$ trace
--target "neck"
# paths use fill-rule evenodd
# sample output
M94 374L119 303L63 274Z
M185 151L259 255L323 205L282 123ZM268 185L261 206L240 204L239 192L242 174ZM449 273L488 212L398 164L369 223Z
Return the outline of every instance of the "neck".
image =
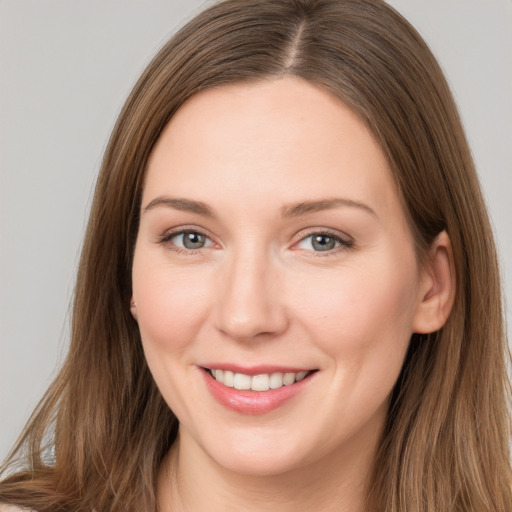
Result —
M373 461L378 440L377 435L370 444L367 436L362 444L356 439L346 448L325 458L277 475L252 475L235 473L220 466L201 449L190 437L186 431L180 431L176 441L163 462L159 475L158 492L159 511L164 512L185 512L199 510L208 510L214 512L271 510L277 512L294 512L298 509L344 512L364 512L367 478Z

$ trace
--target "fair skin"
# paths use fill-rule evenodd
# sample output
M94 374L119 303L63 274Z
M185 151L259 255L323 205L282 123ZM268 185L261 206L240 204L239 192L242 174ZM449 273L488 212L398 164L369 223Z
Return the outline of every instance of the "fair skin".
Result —
M190 99L169 122L151 154L144 183L140 224L133 262L133 314L138 323L148 365L163 396L180 421L179 435L160 470L158 492L160 510L271 511L311 510L364 512L364 487L383 428L390 393L399 374L412 332L432 332L444 324L453 300L453 277L449 238L442 232L429 252L432 265L421 271L391 170L378 144L358 117L341 102L320 89L297 78L287 77L253 84L230 85L201 92ZM245 373L239 381L260 373L268 388L270 375L287 372L308 371L304 380L268 391L239 391L222 381L224 372ZM217 368L223 370L218 383L209 372Z

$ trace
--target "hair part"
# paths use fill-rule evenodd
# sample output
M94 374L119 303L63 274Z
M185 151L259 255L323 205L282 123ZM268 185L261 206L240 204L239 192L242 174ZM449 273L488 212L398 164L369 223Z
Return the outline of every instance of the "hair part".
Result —
M137 326L130 313L131 269L146 162L164 127L184 102L201 90L227 84L269 80L288 75L299 77L333 94L357 113L378 140L394 173L421 263L428 264L428 249L439 232L446 229L453 247L457 286L454 307L444 328L429 335L414 334L399 378L392 395L385 430L368 485L368 508L380 512L507 511L512 501L509 453L510 425L508 407L510 392L506 368L509 355L503 326L499 272L490 223L456 106L437 62L421 37L397 12L380 0L225 0L210 7L187 24L157 54L139 80L123 108L108 145L99 176L82 253L76 285L70 351L62 369L33 416L4 469L5 473L26 452L26 466L0 482L0 499L43 511L156 510L155 486L158 467L176 436L178 422L158 391L145 361ZM49 462L45 457L44 442L50 432L54 451Z

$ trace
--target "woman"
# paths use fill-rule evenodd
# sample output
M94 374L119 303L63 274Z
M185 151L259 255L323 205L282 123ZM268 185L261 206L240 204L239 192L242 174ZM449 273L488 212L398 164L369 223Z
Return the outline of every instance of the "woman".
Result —
M412 27L383 2L372 0L297 0L271 1L225 0L197 16L162 49L143 74L122 111L109 144L98 181L78 274L70 351L63 368L34 415L8 465L0 489L0 501L37 510L290 510L299 506L314 510L389 511L507 511L512 503L507 402L509 397L498 271L488 218L456 108L436 60Z

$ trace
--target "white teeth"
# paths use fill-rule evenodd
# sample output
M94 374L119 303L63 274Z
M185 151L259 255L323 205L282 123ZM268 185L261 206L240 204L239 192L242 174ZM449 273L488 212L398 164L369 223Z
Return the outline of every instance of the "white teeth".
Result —
M270 377L270 381L269 386L271 389L275 389L279 388L283 386L283 374L281 373L273 373Z
M240 390L247 390L251 389L251 377L248 375L242 374L237 372L234 376L234 388Z
M303 371L296 374L295 381L298 382L302 380L306 377L308 373L307 371Z
M254 391L266 391L269 389L270 381L269 375L265 374L261 374L263 375L256 375L252 377L251 382L251 389Z
M294 383L295 381L295 373L285 373L283 379L283 384L286 385L290 385Z
M234 387L234 373L230 371L224 371L223 379L224 380L219 382L223 382L224 385L228 387Z
M310 372L306 371L295 373L291 372L283 373L278 372L271 374L263 374L252 376L240 373L234 373L231 371L226 371L215 369L209 370L214 379L228 387L234 388L238 390L266 391L270 389L277 389L283 386L291 385L304 379Z

